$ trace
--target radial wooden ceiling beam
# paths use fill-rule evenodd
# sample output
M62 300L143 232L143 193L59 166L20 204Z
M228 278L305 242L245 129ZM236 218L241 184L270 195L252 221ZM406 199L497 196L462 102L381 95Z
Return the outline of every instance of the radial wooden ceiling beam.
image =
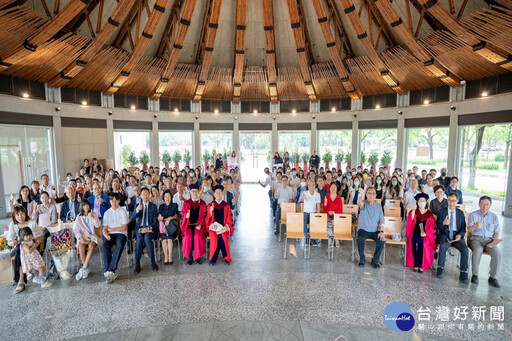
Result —
M167 57L165 55L166 50L170 53L169 43L173 40L175 36L179 26L180 14L184 4L186 0L176 0L173 4L168 17L165 29L160 40L159 46L156 53L156 57L163 58Z
M203 54L205 45L206 36L211 15L211 8L213 0L205 0L206 2L204 9L203 21L202 23L200 36L199 37L199 41L196 53L195 63L197 64L201 64Z
M473 51L488 61L506 69L512 72L512 55L501 49L483 40L478 36L472 33L462 26L460 22L439 2L436 0L418 0L429 13L430 13L460 39L472 47Z
M54 5L54 15L57 15L59 13L60 9L60 5L61 1L59 0L55 0Z
M137 43L131 53L129 58L119 75L114 79L110 85L104 92L106 95L111 95L118 91L118 90L128 78L136 65L140 60L143 54L150 42L160 21L163 16L168 0L157 0L147 20L141 35L139 38Z
M308 48L306 44L306 31L301 18L298 0L287 0L288 10L290 18L292 30L295 42L299 63L301 73L308 96L311 101L317 101L318 98L313 85L310 66L313 61L309 58L307 51Z
M18 0L0 0L0 9L3 9L18 2Z
M139 0L137 0L132 6L128 14L122 22L121 26L112 45L112 46L116 47L121 48L124 42L127 37L127 33L130 29L131 31L131 26L135 21L136 16L140 8L139 3L138 5Z
M193 100L197 102L201 100L205 87L211 62L215 41L218 29L222 0L211 0L210 11L210 16L207 29L206 30L204 42L204 47L202 48L201 59L201 68L198 79Z
M18 61L22 58L31 53L36 51L39 46L50 39L86 8L89 1L85 0L71 0L62 10L44 25L28 38L20 45L14 47L4 55L0 56L0 60L2 61L2 66L0 70L5 68Z
M234 59L235 61L233 73L233 95L232 99L234 103L239 103L240 99L245 57L245 34L247 22L247 0L236 0L236 13L235 36L235 54Z
M346 32L343 22L336 6L334 0L326 0L325 3L330 13L332 13L330 20L334 25L334 31L336 39L340 41L340 48L344 48L347 58L353 58L355 55L349 37Z
M407 91L398 81L391 71L390 71L377 53L365 30L360 18L356 11L352 0L339 0L342 6L346 15L351 23L359 41L373 64L384 80L391 88L395 92L401 94L405 94Z
M86 13L91 13L99 3L101 1L99 0L90 0L89 2L88 0L88 5L83 9L79 15L78 15L63 28L62 31L69 32L76 32L83 23L86 22L87 18ZM92 25L92 24L87 23L89 30L91 29ZM91 35L94 37L94 34Z
M371 12L373 16L373 20L376 25L382 30L382 36L388 47L394 46L399 44L396 39L395 39L391 30L384 19L381 14L377 9L376 4L375 6L374 0L366 1ZM367 23L371 26L371 22Z
M448 70L432 57L424 47L419 44L413 35L406 26L394 8L389 0L379 0L374 2L378 11L380 12L389 25L393 28L415 57L419 59L428 70L446 84L455 87L460 85L460 78Z
M53 78L48 84L52 87L60 87L64 86L84 68L98 53L112 35L121 22L125 19L136 0L120 0L116 7L107 21L107 22L101 31L87 46L76 60L70 64L58 75Z
M262 0L263 4L262 8L263 12L264 33L265 37L266 62L269 87L270 98L272 103L278 103L277 80L276 55L275 42L274 16L273 13L273 0Z
M45 12L46 16L51 19L51 17L52 17L46 2L45 0L41 0L41 3Z
M428 13L424 13L424 19L433 30L439 30L446 29L438 20L429 13L427 12ZM420 15L421 15L423 7L421 3L417 0L410 0L413 5Z
M104 4L104 0L101 0L99 4L97 19L96 28L96 33L99 34L101 30L102 25L102 21Z
M336 45L336 41L334 37L328 19L327 21L326 13L321 0L312 0L315 11L317 15L318 21L333 64L338 74L342 81L342 85L350 97L355 100L360 99L360 92L355 87L350 78L349 73L341 58Z
M171 36L173 40L169 41L170 51L166 67L155 88L152 97L154 99L160 98L167 88L169 84L169 81L173 73L180 54L191 23L191 19L196 5L196 0L186 0L181 16L177 32L175 37Z

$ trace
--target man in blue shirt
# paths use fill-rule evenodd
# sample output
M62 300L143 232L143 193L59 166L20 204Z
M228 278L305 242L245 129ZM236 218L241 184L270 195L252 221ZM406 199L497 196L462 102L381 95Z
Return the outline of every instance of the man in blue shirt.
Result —
M360 212L359 215L358 232L357 241L359 257L359 267L364 267L365 263L365 256L364 252L365 242L366 239L372 239L376 242L376 247L372 261L372 266L375 268L380 268L379 262L381 251L385 244L385 239L382 227L384 223L384 217L381 205L376 202L376 191L374 187L369 187L366 191L367 200L363 200L365 195L360 196L358 200L358 204Z
M452 177L450 181L450 186L447 187L445 191L446 196L447 196L451 193L456 193L458 197L458 203L456 204L463 204L462 193L457 187L459 181L457 177Z
M468 230L471 234L470 241L470 247L473 251L472 258L472 274L471 282L478 285L478 275L480 260L484 250L491 256L490 269L490 276L488 280L488 284L499 289L500 286L496 278L497 271L500 263L501 255L497 245L500 241L500 228L497 215L489 211L493 200L487 196L482 196L479 200L479 205L480 209L471 213L468 222Z

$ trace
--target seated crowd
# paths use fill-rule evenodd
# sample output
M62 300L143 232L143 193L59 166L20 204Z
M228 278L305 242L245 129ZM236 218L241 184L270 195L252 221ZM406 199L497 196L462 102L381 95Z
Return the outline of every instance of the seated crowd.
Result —
M258 181L262 187L270 187L269 192L270 204L275 223L275 233L280 234L281 218L281 203L297 203L296 212L303 212L303 228L306 243L321 246L321 240L309 240L310 215L317 213L327 213L327 235L333 239L333 215L343 213L344 205L354 205L358 210L357 231L354 236L359 254L359 266L364 268L365 262L364 246L366 238L375 241L376 247L371 263L374 268L380 268L380 254L387 240L398 238L384 232L384 208L392 202L400 208L400 215L405 226L399 239L406 240L405 264L420 273L430 268L437 257L437 278L443 278L447 251L451 246L460 252L460 273L459 280L463 283L469 283L468 273L469 247L472 252L472 273L471 282L477 285L479 264L484 251L491 256L489 280L489 285L500 288L496 277L500 261L500 251L496 246L500 241L500 228L497 215L490 211L492 199L486 195L479 198L479 209L468 215L464 210L463 194L457 187L459 182L456 175L448 176L446 168L441 168L439 176L435 169L423 170L419 173L416 166L404 173L399 167L393 170L388 166L377 167L373 165L368 169L361 166L355 168L348 165L344 171L335 168L327 169L320 167L319 157L314 150L307 169L293 167L286 155L283 159L276 151L273 161L273 169L265 168L266 178L264 182ZM335 240L335 246L339 247L339 241Z
M118 171L111 169L107 171L94 158L91 166L86 158L83 165L75 175L68 173L63 181L60 176L58 185L50 185L48 175L43 174L40 181L33 180L30 187L22 185L17 198L11 192L10 207L13 217L5 236L9 246L13 247L13 281L16 285L15 294L23 291L28 279L46 288L53 283L46 278L46 264L41 256L49 249L48 240L52 228L60 224L71 227L76 249L81 266L75 277L78 281L90 275L90 262L95 248L101 248L104 280L110 284L117 278L116 271L126 245L127 253L135 255L135 273L141 272L141 259L145 248L154 272L158 270L154 245L161 240L165 266L173 264L173 241L180 237L183 247L181 251L190 264L199 263L206 252L205 245L207 237L210 241L209 263L214 266L221 251L226 265L230 264L229 238L233 235L240 194L241 174L233 151L227 165L218 155L214 163L204 171L200 165L194 169L187 166L182 169L151 167L144 171L138 168Z

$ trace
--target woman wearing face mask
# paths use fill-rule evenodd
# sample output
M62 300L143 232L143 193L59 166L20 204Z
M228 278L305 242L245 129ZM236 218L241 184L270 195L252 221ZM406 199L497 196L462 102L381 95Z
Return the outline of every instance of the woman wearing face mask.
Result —
M393 175L389 184L389 185L386 190L385 198L388 199L402 200L403 196L403 189L401 185L397 176Z
M375 183L376 197L377 199L381 199L383 198L384 186L382 178L379 174L376 178Z
M406 249L406 266L413 268L416 272L422 273L432 265L434 257L434 252L437 248L435 230L436 223L433 215L427 206L428 195L424 193L420 193L415 196L416 202L415 208L411 210L407 218L406 229L407 242Z
M283 158L283 167L288 168L289 166L290 159L289 157L289 153L287 152L285 152Z
M364 193L364 192L362 180L360 176L356 176L354 179L352 188L350 188L350 196L348 202L350 204L357 205L359 197L365 194Z
M303 202L302 198L302 194L308 190L307 187L307 183L305 178L303 177L301 177L299 187L297 187L295 198L296 207L296 211L299 212L300 212L300 204L304 203Z
M350 191L349 184L348 180L346 176L343 176L341 179L340 193L340 197L342 198L344 204L346 204L348 203L349 195Z

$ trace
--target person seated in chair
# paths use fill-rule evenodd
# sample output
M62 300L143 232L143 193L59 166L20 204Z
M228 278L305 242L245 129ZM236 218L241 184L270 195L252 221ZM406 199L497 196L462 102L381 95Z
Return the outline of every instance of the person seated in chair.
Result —
M139 273L141 269L140 262L142 256L144 244L148 253L153 271L158 271L158 266L156 263L153 241L158 237L158 209L155 204L151 203L150 200L151 195L149 189L146 187L142 187L141 192L142 202L136 207L137 219L135 227L136 235L136 252L135 257L136 261L135 268L135 273Z
M111 283L118 277L115 273L123 250L127 241L128 219L125 209L119 207L121 198L120 193L112 193L110 197L111 208L106 211L104 215L102 233L102 245L104 268L104 278L107 283ZM112 247L115 246L114 254L112 256Z
M365 256L364 252L365 242L366 239L371 239L375 241L376 247L372 261L372 266L375 268L380 268L379 260L382 249L385 244L385 239L383 231L384 217L381 205L376 202L376 191L374 187L369 187L363 195L359 196L358 205L360 211L359 215L357 243L359 256L359 267L364 267L365 263ZM366 194L367 199L363 200Z
M454 191L448 195L448 207L440 210L437 219L437 227L439 231L439 249L437 275L438 278L443 278L444 274L443 274L446 258L446 253L450 246L457 248L460 252L460 272L459 281L465 284L469 283L468 276L468 248L464 237L466 233L466 222L464 212L457 208L456 205L459 200L458 196Z
M103 220L103 216L106 210L110 208L111 204L110 204L108 196L102 194L101 186L98 182L94 182L93 187L93 195L88 198L88 200L91 204L92 211L95 213L97 218L101 221Z
M63 202L61 207L60 218L64 223L69 222L73 222L79 213L80 202L81 200L77 198L75 194L75 190L71 187L66 187L66 194L67 200Z
M210 239L210 252L209 257L211 266L215 265L220 251L222 254L226 265L230 265L231 259L229 245L229 237L233 235L234 232L231 207L223 198L224 187L222 185L218 185L213 188L215 200L207 206L207 214L205 223L209 233ZM223 226L224 230L218 231L210 230L209 227L216 222Z
M501 288L497 280L496 276L499 266L501 258L500 249L496 246L500 241L500 228L497 215L489 211L493 200L488 196L482 196L479 200L479 205L480 209L471 213L468 222L468 230L471 234L469 242L471 248L473 252L472 257L472 274L471 283L478 284L478 276L480 260L483 252L487 252L491 256L490 267L490 273L488 282L492 287Z

